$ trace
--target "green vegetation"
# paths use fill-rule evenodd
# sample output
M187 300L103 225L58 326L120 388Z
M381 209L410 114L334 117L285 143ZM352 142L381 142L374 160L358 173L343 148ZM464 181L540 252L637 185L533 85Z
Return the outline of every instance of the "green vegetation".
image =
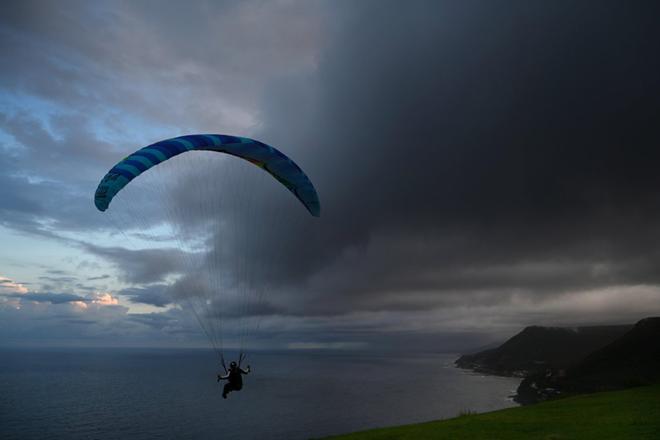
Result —
M513 408L488 413L473 415L464 415L451 419L426 423L365 431L331 438L345 440L373 440L466 439L539 439L548 440L581 439L660 439L660 384L651 386L642 387L619 391L576 396L529 406Z

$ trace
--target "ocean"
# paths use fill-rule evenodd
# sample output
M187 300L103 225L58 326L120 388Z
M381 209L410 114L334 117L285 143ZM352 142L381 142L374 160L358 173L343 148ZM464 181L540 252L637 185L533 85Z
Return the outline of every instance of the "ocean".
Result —
M297 351L252 353L246 363L252 368L242 391L232 393L227 400L221 398L222 384L217 383L218 359L214 353L201 350L135 349L0 349L0 439L288 439L307 439L365 429L454 417L465 411L483 412L517 405L509 399L520 379L485 376L452 367L457 355L441 354L384 354L354 351Z

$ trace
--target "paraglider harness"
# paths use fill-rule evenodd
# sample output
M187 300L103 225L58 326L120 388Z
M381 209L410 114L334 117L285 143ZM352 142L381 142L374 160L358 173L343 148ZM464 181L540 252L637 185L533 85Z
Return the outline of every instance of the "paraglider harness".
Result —
M246 358L246 354L241 351L239 355L238 366L238 368L241 368L241 364ZM221 355L221 364L225 372L225 374L228 374L228 370L225 363L224 356L221 352L220 357Z
M228 370L225 363L223 354L221 352L221 362L222 366L225 371L225 378L229 381L224 385L222 397L226 399L228 394L233 391L237 391L242 389L242 381L241 374L244 374L240 366L242 362L246 359L246 355L242 352L240 352L238 364L237 366L233 361L232 364L236 366L234 370ZM222 378L218 375L218 381Z

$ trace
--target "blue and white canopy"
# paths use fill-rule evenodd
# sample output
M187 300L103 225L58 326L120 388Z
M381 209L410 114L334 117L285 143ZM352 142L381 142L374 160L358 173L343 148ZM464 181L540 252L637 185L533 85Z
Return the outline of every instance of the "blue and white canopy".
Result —
M294 194L313 216L319 217L320 213L320 204L318 196L312 182L296 163L275 148L253 139L219 134L197 134L182 136L158 142L145 147L130 155L115 165L105 176L99 184L95 194L95 205L101 211L105 211L108 207L114 196L132 180L147 170L177 155L191 151L213 151L229 154L247 160L264 169Z

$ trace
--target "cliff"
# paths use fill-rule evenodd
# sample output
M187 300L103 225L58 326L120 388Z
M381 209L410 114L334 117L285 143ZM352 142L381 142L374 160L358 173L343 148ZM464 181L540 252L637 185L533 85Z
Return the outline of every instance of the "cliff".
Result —
M620 326L600 326L569 328L532 326L528 327L496 348L462 356L455 362L458 367L471 369L490 374L524 377L551 369L565 369L579 361L589 354L605 346L620 337L632 328L631 324Z
M532 403L560 395L622 389L630 387L655 383L660 381L660 316L641 320L627 332L610 343L588 354L565 370L556 370L550 369L543 372L536 372L527 376L519 386L516 400L521 403Z

